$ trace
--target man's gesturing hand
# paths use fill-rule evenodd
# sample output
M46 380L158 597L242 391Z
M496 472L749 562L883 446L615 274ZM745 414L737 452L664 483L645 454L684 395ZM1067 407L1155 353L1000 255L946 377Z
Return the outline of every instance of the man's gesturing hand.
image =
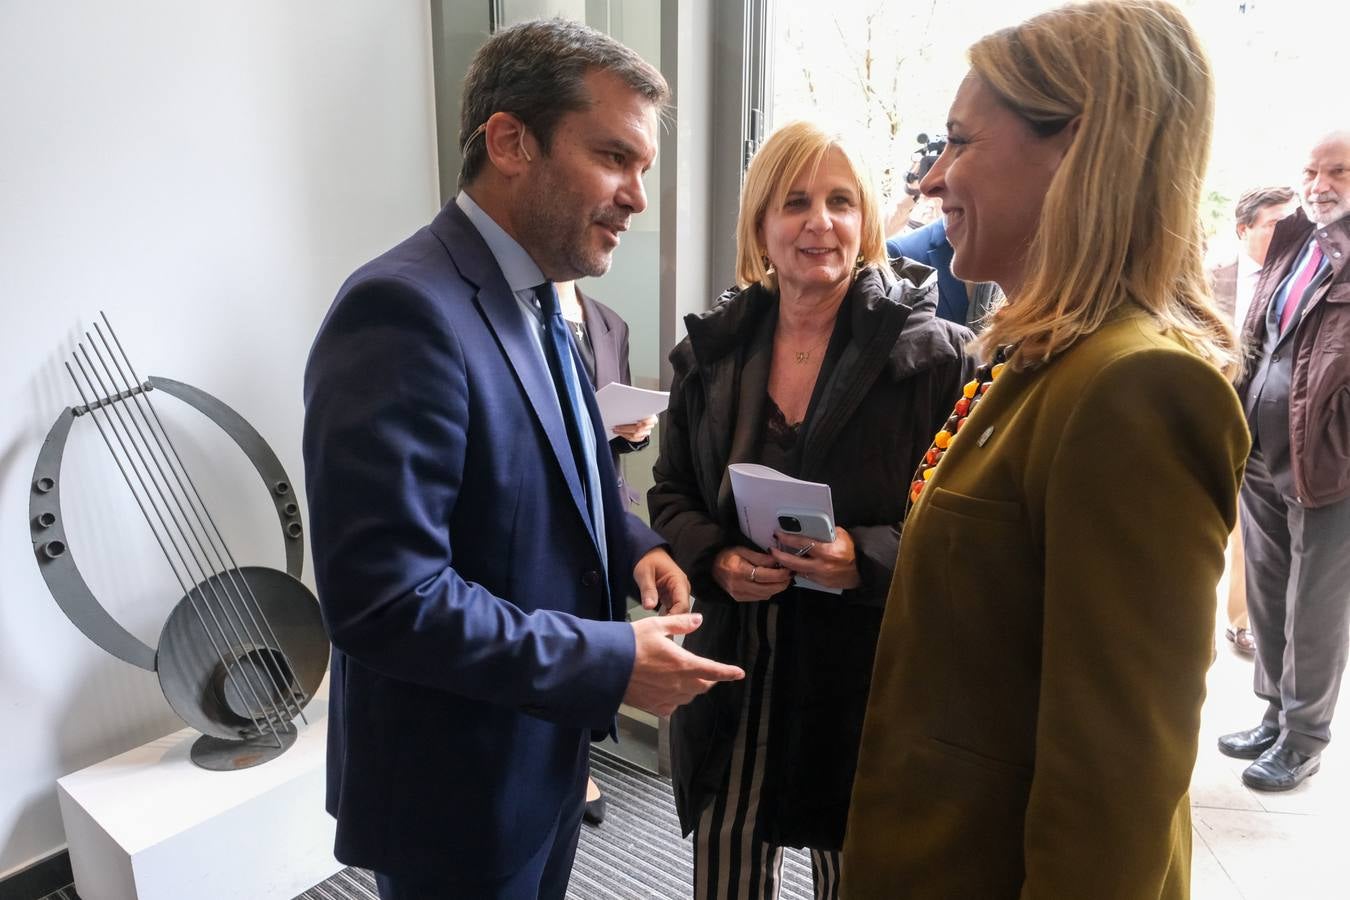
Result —
M686 575L663 548L657 547L647 552L636 564L634 570L634 579L639 590L642 606L649 610L659 609L662 615L687 613L689 609L690 583Z
M715 662L688 652L671 640L672 635L687 634L697 629L703 619L699 613L643 618L632 624L636 640L636 653L633 671L624 699L625 703L659 716L668 716L678 707L707 691L717 682L743 679L744 673L740 668Z

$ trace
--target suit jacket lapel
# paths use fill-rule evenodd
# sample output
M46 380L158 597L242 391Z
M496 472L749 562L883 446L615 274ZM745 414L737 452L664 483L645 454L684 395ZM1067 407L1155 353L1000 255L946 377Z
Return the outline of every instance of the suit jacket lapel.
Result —
M593 526L548 367L538 352L516 297L511 291L489 248L461 210L452 202L447 205L432 223L431 229L442 242L461 275L476 287L475 303L495 336L504 355L543 430L578 512L593 537Z
M608 323L595 302L578 291L577 295L582 308L585 326L590 339L595 361L595 385L597 389L611 382L620 382L620 368L615 338L618 336L611 330Z

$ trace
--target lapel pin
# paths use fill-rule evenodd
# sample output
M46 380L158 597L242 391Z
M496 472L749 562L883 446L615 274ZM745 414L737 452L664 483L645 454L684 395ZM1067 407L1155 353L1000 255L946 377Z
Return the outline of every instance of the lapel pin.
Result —
M977 442L977 447L983 447L995 430L994 426L990 426L981 434Z

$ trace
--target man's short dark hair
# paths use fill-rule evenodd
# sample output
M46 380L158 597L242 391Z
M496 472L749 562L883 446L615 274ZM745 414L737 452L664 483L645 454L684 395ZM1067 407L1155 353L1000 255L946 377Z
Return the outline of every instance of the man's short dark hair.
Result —
M1240 226L1252 226L1261 210L1267 207L1288 205L1294 198L1296 193L1289 187L1265 187L1251 190L1243 194L1237 202L1235 209L1236 224Z
M584 109L591 101L583 78L592 71L611 72L663 112L670 94L664 77L634 51L610 37L583 24L559 18L530 21L506 28L489 38L470 63L464 82L459 140L462 156L459 187L472 183L487 161L486 143L479 131L496 111L515 114L534 134L547 155L556 125L565 114Z

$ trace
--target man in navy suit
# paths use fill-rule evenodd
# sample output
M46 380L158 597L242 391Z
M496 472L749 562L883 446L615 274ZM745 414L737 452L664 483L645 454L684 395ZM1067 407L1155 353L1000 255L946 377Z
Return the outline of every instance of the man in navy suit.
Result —
M696 629L700 616L688 613L688 581L653 533L623 509L594 398L572 344L552 331L553 282L603 274L630 218L647 206L641 178L655 158L658 118L668 98L663 78L630 50L585 26L554 19L512 27L489 39L472 61L463 90L461 191L428 226L354 273L341 289L316 338L306 371L304 450L316 577L332 645L327 809L338 818L336 857L373 870L382 898L564 898L579 831L590 740L612 732L621 700L660 715L742 671L687 653L669 638ZM624 598L635 588L645 606L667 614L625 623Z

